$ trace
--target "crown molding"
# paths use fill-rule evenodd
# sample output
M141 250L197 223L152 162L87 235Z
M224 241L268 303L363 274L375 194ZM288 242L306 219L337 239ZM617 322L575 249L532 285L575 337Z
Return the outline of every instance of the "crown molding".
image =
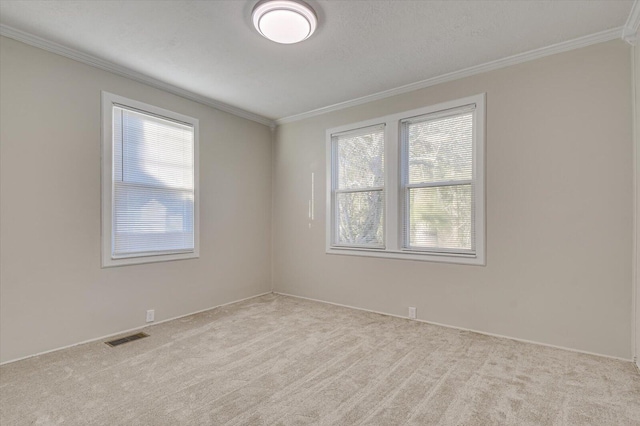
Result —
M111 72L185 98L273 128L277 125L293 122L374 101L417 90L486 72L591 45L616 39L622 34L622 39L634 45L640 23L640 0L635 0L625 27L619 27L504 58L384 91L275 120L259 115L195 93L170 84L130 69L62 45L0 23L0 35L16 40L106 71Z
M275 120L278 125L297 121L370 102L448 82L517 64L599 43L610 41L620 38L622 26L541 48L460 70L384 91L358 98Z
M265 117L192 92L154 78L130 69L62 45L0 23L0 35L10 38L15 40L80 62L90 66L110 72L196 102L270 127L274 125L274 121Z
M640 0L635 0L632 6L630 13L626 22L622 30L621 38L628 43L632 45L635 45L638 39L638 30L640 26Z

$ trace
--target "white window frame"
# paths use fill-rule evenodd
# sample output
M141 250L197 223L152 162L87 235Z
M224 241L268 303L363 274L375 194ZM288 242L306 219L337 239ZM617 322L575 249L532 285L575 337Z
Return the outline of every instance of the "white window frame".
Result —
M328 129L326 133L326 253L330 254L363 256L475 265L486 265L485 172L485 145L486 93L480 94L360 122ZM403 146L401 139L401 120L458 108L475 104L473 127L473 178L475 194L475 205L472 225L475 230L475 254L451 253L444 251L415 250L406 248L403 235L405 200L403 181L405 175L404 171ZM356 129L376 125L385 125L385 154L384 246L379 248L368 248L339 245L334 244L333 236L337 231L335 225L335 186L336 158L332 135L348 132Z
M109 267L197 258L199 257L199 120L191 117L107 92L102 90L102 158L101 195L102 203L101 210L102 268ZM194 247L193 251L167 252L159 254L142 254L116 258L112 257L113 231L113 106L120 106L163 118L184 123L194 127L194 204L193 208L194 216Z

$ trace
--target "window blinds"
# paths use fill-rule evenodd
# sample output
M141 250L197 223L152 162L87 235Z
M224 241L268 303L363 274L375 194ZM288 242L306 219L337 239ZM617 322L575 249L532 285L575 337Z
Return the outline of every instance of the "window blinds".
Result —
M194 252L194 128L190 125L114 105L113 110L113 142L112 247L112 258L119 258L189 252Z
M473 162L473 126L475 104L452 110L413 118L402 121L402 135L405 152L404 180L405 202L404 240L406 248L439 252L475 253L474 205L475 201Z
M380 125L331 136L335 154L334 181L334 227L336 234L334 238L335 245L370 247L382 247L384 243L383 233L384 213L384 126Z

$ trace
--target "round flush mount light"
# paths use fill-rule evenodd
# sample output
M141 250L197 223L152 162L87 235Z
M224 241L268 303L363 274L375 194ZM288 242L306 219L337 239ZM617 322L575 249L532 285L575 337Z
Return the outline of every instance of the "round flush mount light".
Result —
M254 8L252 14L253 23L258 32L263 36L275 42L283 44L291 44L300 42L310 37L315 31L317 24L317 18L315 13L312 8L302 1L286 0L266 0L258 3Z

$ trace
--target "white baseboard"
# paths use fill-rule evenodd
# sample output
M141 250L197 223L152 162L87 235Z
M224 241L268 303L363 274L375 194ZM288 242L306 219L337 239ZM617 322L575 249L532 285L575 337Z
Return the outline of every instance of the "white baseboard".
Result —
M407 317L353 306L316 299L315 299L276 291L272 293L317 302L329 304L342 307L363 311L414 321L458 330L472 332L493 337L501 338L532 344L563 350L590 355L628 362L634 362L630 359L623 358L609 355L590 352L577 349L560 346L524 339L472 329L429 321L418 319L410 319Z
M275 294L343 307L346 308L369 312L387 316L410 320L406 317L389 313L348 305L275 291L270 291L256 295L222 304L152 323L87 340L30 355L2 362L0 366L19 361L85 344L107 339L119 335L143 329L152 326L204 312L214 309L241 302L269 294ZM634 363L640 372L640 360L634 360L603 354L586 351L534 341L472 329L418 319L413 320L414 321L458 330L471 332L494 337L514 340L520 342L532 344L579 353Z
M107 339L119 335L139 330L156 325L193 315L240 302L263 296L268 294L272 294L272 291L268 291L260 294L237 300L218 305L182 315L147 324L137 327L120 331L99 337L45 351L6 361L0 363L0 366L38 356L58 351L85 344Z

